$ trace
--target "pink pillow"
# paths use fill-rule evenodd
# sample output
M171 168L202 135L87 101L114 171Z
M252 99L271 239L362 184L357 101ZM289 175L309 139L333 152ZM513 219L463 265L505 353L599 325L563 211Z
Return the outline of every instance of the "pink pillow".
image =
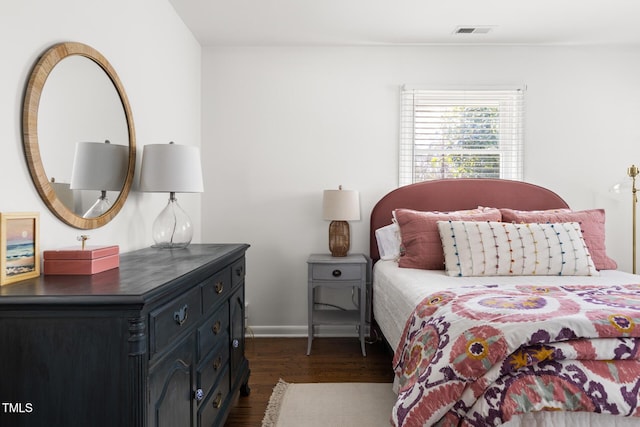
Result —
M401 255L399 259L399 267L432 270L444 270L444 254L438 229L437 221L459 220L470 221L500 221L501 215L500 210L493 208L483 208L470 210L449 212L418 211L407 209L395 209L394 215L400 228L401 240Z
M612 259L607 256L605 244L605 213L604 209L597 209L580 211L562 212L542 212L520 211L501 208L502 218L503 222L524 223L549 223L578 222L581 226L583 236L595 266L598 270L609 269L617 269L617 263Z

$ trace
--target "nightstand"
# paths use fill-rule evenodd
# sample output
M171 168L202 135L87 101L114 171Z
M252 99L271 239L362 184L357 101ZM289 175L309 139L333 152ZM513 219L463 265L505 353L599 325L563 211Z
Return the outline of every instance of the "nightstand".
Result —
M362 254L354 254L343 257L333 257L328 254L311 254L307 260L308 268L308 342L307 355L311 354L311 348L314 332L314 325L358 325L362 354L366 357L365 344L365 318L367 303L367 287L368 271L370 263L368 257ZM339 310L329 309L316 309L316 290L319 286L337 289L342 288L351 288L358 291L358 307L354 309Z

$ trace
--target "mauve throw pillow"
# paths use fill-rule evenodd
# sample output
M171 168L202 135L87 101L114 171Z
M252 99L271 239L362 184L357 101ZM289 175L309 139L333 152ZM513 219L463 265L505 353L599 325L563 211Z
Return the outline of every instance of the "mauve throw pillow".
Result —
M444 255L437 223L439 221L459 220L470 221L500 221L501 217L500 210L493 208L482 208L469 210L448 212L418 211L407 209L396 209L393 214L399 226L402 244L398 267L431 270L444 270Z
M617 268L617 263L612 259L607 256L605 242L605 213L604 209L597 209L567 212L543 212L545 213L523 211L501 208L502 221L506 222L521 223L551 223L576 222L580 223L583 237L586 243L595 266L598 270L609 269L613 270Z

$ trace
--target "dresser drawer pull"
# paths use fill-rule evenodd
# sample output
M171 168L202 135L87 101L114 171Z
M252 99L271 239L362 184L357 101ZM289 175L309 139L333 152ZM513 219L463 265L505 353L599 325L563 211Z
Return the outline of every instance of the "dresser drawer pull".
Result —
M220 355L213 363L213 367L214 371L217 371L220 367L222 364L222 358Z
M338 269L334 270L333 269L332 275L335 277L340 277L342 275L342 271Z
M234 339L232 342L233 349L234 348L238 348L239 346L239 341L238 339Z
M216 335L220 332L221 328L221 324L220 320L217 320L212 327L212 330L215 335Z
M242 276L244 271L244 270L243 266L239 266L241 267L237 267L235 270L237 276Z
M186 303L183 307L174 313L174 319L179 326L181 326L187 321L188 317L188 306Z
M215 285L215 291L217 294L221 294L223 292L224 286L223 282L217 282Z
M223 393L219 392L216 397L213 401L212 403L214 408L216 408L216 409L220 407L222 402L222 394Z
M194 395L196 401L198 402L202 401L204 397L204 393L202 389L198 388L200 389L195 390Z

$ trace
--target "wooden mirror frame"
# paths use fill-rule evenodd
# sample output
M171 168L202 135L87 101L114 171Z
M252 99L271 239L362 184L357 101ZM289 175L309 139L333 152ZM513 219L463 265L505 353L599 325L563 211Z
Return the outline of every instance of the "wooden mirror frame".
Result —
M135 170L136 154L135 137L133 119L130 107L123 85L114 69L104 56L90 46L75 42L63 42L55 45L48 49L38 60L32 71L27 86L23 106L22 126L25 155L30 174L39 194L47 206L57 217L70 226L81 229L91 229L103 226L115 217L124 204L132 185ZM127 173L122 190L110 209L102 215L94 218L84 218L78 215L68 208L58 197L46 174L40 152L38 136L38 111L41 95L46 81L53 68L62 60L73 55L78 55L88 58L98 65L107 75L113 84L120 98L126 119L129 138L129 153Z

